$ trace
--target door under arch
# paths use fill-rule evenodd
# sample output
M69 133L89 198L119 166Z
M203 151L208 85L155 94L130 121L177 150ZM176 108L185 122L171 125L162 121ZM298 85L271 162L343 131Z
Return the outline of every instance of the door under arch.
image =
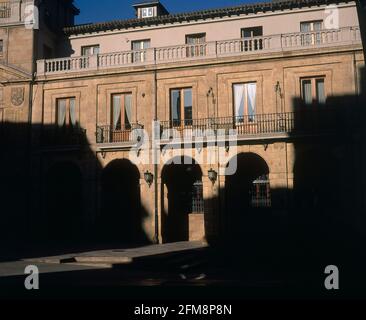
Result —
M173 163L165 166L162 172L162 212L162 230L163 242L172 242L187 241L202 240L205 235L204 206L202 176L202 172L200 166L195 164L194 160L187 158L173 160Z

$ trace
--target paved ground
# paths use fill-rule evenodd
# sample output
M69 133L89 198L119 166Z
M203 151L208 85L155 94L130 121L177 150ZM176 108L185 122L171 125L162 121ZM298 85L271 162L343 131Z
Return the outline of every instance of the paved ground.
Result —
M0 262L0 297L6 298L13 297L33 298L35 293L24 290L24 270L27 265L36 265L40 272L40 294L48 298L53 296L65 298L74 297L114 297L130 299L152 298L162 296L168 299L173 298L207 297L220 298L238 297L242 298L311 297L333 296L324 290L324 269L315 261L316 268L308 274L301 273L296 265L284 268L282 263L279 268L276 262L247 254L241 247L229 253L211 248L203 243L178 243L125 249L91 250L42 257L38 255L22 260ZM345 295L358 297L366 292L359 284L357 288L349 287ZM342 288L346 288L346 277L342 273ZM351 279L351 284L358 284Z

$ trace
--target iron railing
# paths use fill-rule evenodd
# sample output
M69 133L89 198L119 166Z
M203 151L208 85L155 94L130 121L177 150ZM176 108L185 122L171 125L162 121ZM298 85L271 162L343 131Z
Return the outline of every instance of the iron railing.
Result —
M161 140L182 139L187 139L203 137L226 135L249 136L259 136L275 134L296 134L321 133L335 131L339 130L339 124L342 123L345 128L346 122L349 124L357 122L344 112L331 108L321 108L320 105L317 109L311 108L300 109L295 112L291 112L264 114L259 114L237 117L225 117L200 119L164 121L160 123L161 129Z
M96 137L96 142L100 144L111 143L117 143L130 142L135 143L139 142L142 138L142 134L141 130L136 129L143 129L143 126L139 124L132 124L130 125L125 125L120 128L115 129L110 125L101 125L97 126Z

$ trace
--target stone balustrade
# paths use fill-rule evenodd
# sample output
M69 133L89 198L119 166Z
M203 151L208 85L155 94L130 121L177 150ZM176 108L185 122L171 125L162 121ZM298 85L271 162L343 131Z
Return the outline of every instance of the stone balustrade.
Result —
M361 44L361 37L359 27L347 27L347 28L324 30L311 32L303 32L247 38L211 42L195 45L182 45L147 49L143 50L98 54L94 56L71 57L37 61L37 75L42 76L50 74L59 74L71 72L89 71L128 66L141 65L158 64L188 60L194 60L210 58L215 58L266 52L273 52L300 50L315 48L338 46L354 44Z

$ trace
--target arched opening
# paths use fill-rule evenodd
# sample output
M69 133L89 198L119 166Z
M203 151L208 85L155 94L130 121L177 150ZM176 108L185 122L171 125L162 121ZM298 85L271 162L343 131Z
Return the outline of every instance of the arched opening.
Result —
M100 241L105 242L125 244L139 244L147 241L142 225L145 217L141 208L140 189L140 174L138 168L128 160L124 159L120 159L111 162L102 172L101 183L102 190L101 195L101 211L98 218L97 227Z
M163 242L174 242L199 240L204 238L204 204L203 195L202 172L200 166L195 163L191 158L186 157L178 158L173 159L172 163L165 166L162 172L162 212L162 232Z
M264 231L269 224L269 217L268 213L272 206L272 200L271 187L269 177L269 169L267 163L258 155L251 153L241 153L230 161L237 161L237 169L235 175L227 175L225 184L226 196L226 207L224 220L226 225L226 232L233 240L241 242L248 236L254 233L257 235L262 231Z
M81 240L83 236L82 185L82 176L79 167L75 164L66 162L57 164L50 168L46 176L46 217L47 239L59 242L67 242Z

